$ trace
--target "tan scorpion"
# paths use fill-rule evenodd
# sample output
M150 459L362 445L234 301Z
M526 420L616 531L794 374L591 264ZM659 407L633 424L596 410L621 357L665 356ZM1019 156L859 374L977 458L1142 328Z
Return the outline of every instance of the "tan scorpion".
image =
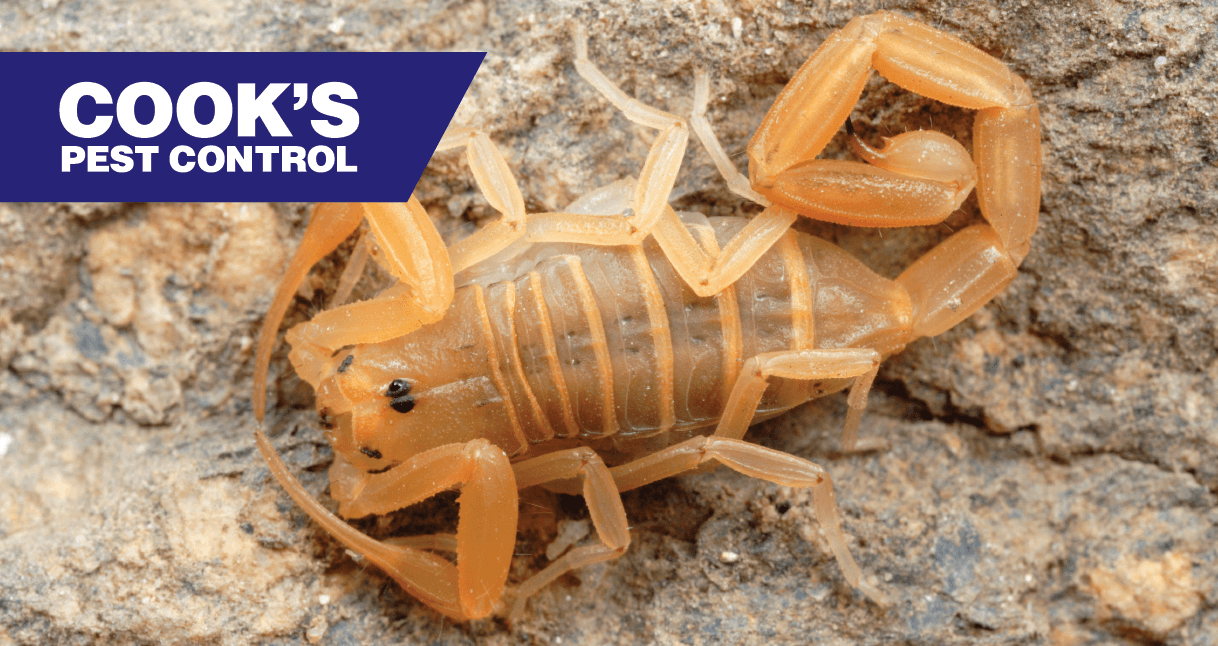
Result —
M517 533L518 490L536 486L584 496L600 543L573 549L515 587L511 617L520 614L527 599L568 570L621 556L632 541L620 493L711 463L784 486L812 488L816 514L846 581L874 601L885 604L885 596L862 576L842 533L829 473L810 461L744 441L749 424L850 386L843 445L848 450L869 446L856 432L879 363L915 339L945 332L988 302L1014 278L1038 223L1041 165L1039 114L1027 85L1001 62L957 38L891 12L855 18L822 45L781 92L748 145L749 179L734 168L705 119L709 76L696 75L694 111L688 121L629 98L589 60L583 31L575 35L576 70L632 122L659 130L638 179L620 180L584 196L560 213L529 213L509 167L487 135L473 128L451 129L437 150L464 149L478 186L502 217L447 249L417 198L403 204L318 204L263 325L256 361L254 404L259 423L256 440L277 481L314 520L433 609L459 621L484 617L501 608ZM457 532L378 541L347 525L311 497L288 471L261 430L269 357L283 316L308 270L354 232L365 219L370 239L357 245L400 281L374 299L333 308L287 331L291 363L316 392L317 408L336 457L329 473L331 494L345 518L387 513L459 487ZM851 146L867 163L814 159L848 118L872 69L905 89L951 105L975 109L974 158L954 139L928 130L901 134L876 151L854 137ZM853 226L894 227L941 223L976 185L984 220L948 238L893 280L883 279L837 246L789 228L799 215ZM765 207L755 218L712 218L673 211L668 202L692 127L733 192ZM354 258L343 282L348 285L363 269Z

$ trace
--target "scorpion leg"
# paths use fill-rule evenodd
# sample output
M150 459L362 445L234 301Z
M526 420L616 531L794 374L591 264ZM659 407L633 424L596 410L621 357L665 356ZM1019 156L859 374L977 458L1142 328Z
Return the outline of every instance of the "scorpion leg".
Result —
M458 273L492 256L523 237L530 242L570 242L604 246L640 244L662 214L687 144L688 128L680 118L644 105L628 97L613 85L586 58L586 39L576 38L576 50L580 52L576 65L578 72L595 85L631 118L661 130L651 149L635 191L634 214L627 218L571 213L526 213L521 193L502 155L484 132L469 128L457 128L446 133L436 151L441 151L463 146L477 182L493 207L502 212L502 217L451 248L453 270Z
M835 556L848 582L881 606L888 602L877 588L862 580L862 573L849 551L837 512L830 477L821 467L801 458L755 445L742 440L771 376L805 380L855 377L856 383L851 399L860 390L859 402L865 403L865 391L869 386L881 359L875 350L850 349L821 350L764 353L748 360L734 386L719 424L713 436L693 438L635 461L610 469L619 491L625 491L690 470L713 459L743 474L787 486L813 488L816 513Z
M346 304L355 286L365 270L370 254L370 235L365 231L357 240L347 263L340 277L339 283L327 305L327 309L332 309Z
M378 541L349 526L312 498L285 466L266 437L259 430L255 439L275 478L310 517L347 546L381 568L410 593L440 613L460 621L488 616L502 595L514 546L517 516L516 488L512 468L504 452L483 440L443 446L421 454L381 474L369 475L361 490L343 504L345 516L387 512L413 504L453 486L460 485L462 493L458 501L461 511L456 538L457 564L420 549L451 546L443 534L414 540Z
M607 78L587 57L587 36L580 27L575 34L576 68L578 73L633 122L661 130L650 150L636 185L632 204L633 214L626 218L572 213L544 213L529 215L527 239L534 242L567 242L598 245L638 245L651 231L657 221L662 217L688 142L688 126L681 118L642 103L627 95Z
M627 520L619 492L610 471L595 451L586 447L558 451L514 464L517 488L521 489L554 481L582 477L582 492L587 504L593 524L601 540L601 544L581 547L571 550L517 587L513 606L508 616L515 617L522 613L527 599L568 571L594 563L619 557L624 554L630 543Z
M467 238L453 245L449 251L454 273L458 273L494 255L525 235L527 217L521 192L501 152L484 132L472 128L455 128L445 133L437 147L436 153L464 146L468 163L479 187L493 208L501 212L501 218L491 222Z
M679 119L627 98L637 107L629 113L639 118L639 110L645 111L647 124L667 119L662 132L653 145L636 186L633 204L635 213L627 218L581 213L544 213L526 214L520 191L499 151L484 133L470 128L455 129L445 134L437 150L441 151L465 145L468 160L478 183L492 205L502 213L504 217L487 225L468 238L457 243L450 249L454 271L459 273L492 256L522 238L531 243L548 242L567 242L602 246L637 245L648 235L658 219L662 217L689 137L685 124ZM609 82L592 67L601 80Z
M482 191L503 216L451 248L452 268L458 273L499 252L522 237L529 242L565 242L606 246L637 245L653 232L678 269L700 296L713 295L744 273L797 218L793 212L777 209L766 210L741 232L722 258L711 257L698 247L667 203L688 142L688 127L683 119L632 99L613 83L587 58L586 36L580 30L575 37L577 71L633 122L660 130L635 185L631 216L623 218L581 213L525 213L520 191L499 151L485 134L472 128L459 128L447 132L436 150L440 151L465 146L469 164Z
M695 87L693 105L690 120L692 129L712 159L714 164L732 192L739 196L766 207L770 206L770 201L752 188L747 177L740 172L727 154L705 115L709 102L709 74L704 70L699 69L695 74Z
M848 399L849 411L843 438L843 449L847 451L858 450L857 429L860 416L866 404L866 396L879 369L880 353L870 349L817 349L763 353L746 361L730 392L724 412L714 433L716 437L742 439L752 421L757 407L771 377L805 380L851 378L855 380Z
M620 491L625 491L691 470L713 459L742 474L784 486L813 489L815 513L844 576L850 584L879 605L888 605L888 599L878 588L863 580L861 571L851 554L841 527L830 476L823 468L805 459L737 439L710 436L693 438L640 459L611 469Z
M682 160L688 136L688 125L679 117L647 105L629 96L605 76L587 56L587 36L580 27L575 34L576 68L579 74L634 123L662 130L648 156L636 187L633 216L624 219L564 214L545 214L530 216L530 239L603 244L637 244L649 234L653 235L674 267L695 293L703 297L717 294L745 273L786 231L797 217L794 212L781 208L767 208L734 237L721 253L704 248L693 237L667 202ZM769 207L768 201L751 190L740 174L727 175L731 164L713 136L703 116L708 90L703 83L696 91L696 104L700 99L702 107L694 111L695 130L708 148L732 190L747 198ZM618 238L611 238L608 232L620 230Z
M442 534L421 535L405 537L393 537L385 539L381 542L391 545L403 546L421 550L441 551L456 554L458 550L458 540L456 534Z
M665 214L652 232L661 249L678 273L698 296L705 297L717 294L740 278L788 231L797 218L796 212L777 207L768 209L754 218L731 239L721 252L712 256L713 250L699 244L672 209L666 206Z

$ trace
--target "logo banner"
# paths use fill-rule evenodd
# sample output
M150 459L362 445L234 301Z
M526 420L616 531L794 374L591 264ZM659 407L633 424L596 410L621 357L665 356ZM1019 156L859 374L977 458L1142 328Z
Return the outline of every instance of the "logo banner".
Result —
M0 201L406 201L480 65L484 53L340 53L0 53L0 77L6 96L0 104Z

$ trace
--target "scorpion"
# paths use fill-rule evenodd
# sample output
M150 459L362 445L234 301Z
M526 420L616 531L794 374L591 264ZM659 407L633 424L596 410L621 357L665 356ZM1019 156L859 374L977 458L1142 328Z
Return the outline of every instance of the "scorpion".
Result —
M259 337L255 377L256 442L275 478L312 519L435 611L459 621L501 612L517 532L518 491L533 486L584 496L599 543L573 548L515 587L509 618L521 614L526 600L567 571L621 556L632 542L621 493L676 474L720 465L772 483L812 490L814 511L845 580L876 604L887 604L886 596L864 577L846 545L829 473L816 463L743 440L748 427L814 398L850 388L842 445L848 452L878 445L858 438L859 419L880 363L918 337L938 335L970 316L1013 281L1038 223L1041 164L1039 114L1029 89L1005 64L956 37L897 14L883 11L853 19L822 44L782 90L747 146L749 177L735 168L706 120L710 75L696 72L692 115L686 120L628 96L590 61L582 28L575 36L575 70L633 123L659 130L637 179L625 178L581 197L560 213L526 213L522 194L502 154L481 129L449 128L436 152L463 148L476 184L501 217L447 248L415 195L405 204L318 204L269 310ZM368 222L340 284L346 292L369 255L399 281L374 298L329 309L286 332L296 373L313 387L322 427L336 454L328 476L339 517L313 499L285 466L262 431L269 359L284 314L311 267ZM984 221L953 234L890 281L833 244L790 229L798 215L862 228L938 224L976 187ZM872 68L900 87L944 103L974 110L974 158L951 137L931 131L906 132L873 149L854 134L849 118ZM752 219L677 212L667 203L692 129L732 192L764 208ZM339 519L389 513L453 488L459 488L457 533L376 540ZM859 162L815 159L845 122Z

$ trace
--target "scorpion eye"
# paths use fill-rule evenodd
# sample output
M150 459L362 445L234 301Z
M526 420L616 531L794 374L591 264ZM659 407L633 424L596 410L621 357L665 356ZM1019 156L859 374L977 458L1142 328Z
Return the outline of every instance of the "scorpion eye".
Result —
M415 407L415 400L408 396L393 399L390 403L391 408L400 413L408 413Z
M409 381L405 379L399 378L390 383L387 390L386 395L391 398L395 398L410 393L411 385Z
M337 369L337 373L343 373L349 368L352 363L354 359L354 355L347 355L338 367Z
M383 457L380 451L375 449L371 449L367 447L360 447L360 452L372 459L377 460L381 459Z
M391 399L390 406L396 411L403 414L411 411L415 404L415 400L408 396L411 386L410 382L405 379L395 379L387 388L386 395Z

